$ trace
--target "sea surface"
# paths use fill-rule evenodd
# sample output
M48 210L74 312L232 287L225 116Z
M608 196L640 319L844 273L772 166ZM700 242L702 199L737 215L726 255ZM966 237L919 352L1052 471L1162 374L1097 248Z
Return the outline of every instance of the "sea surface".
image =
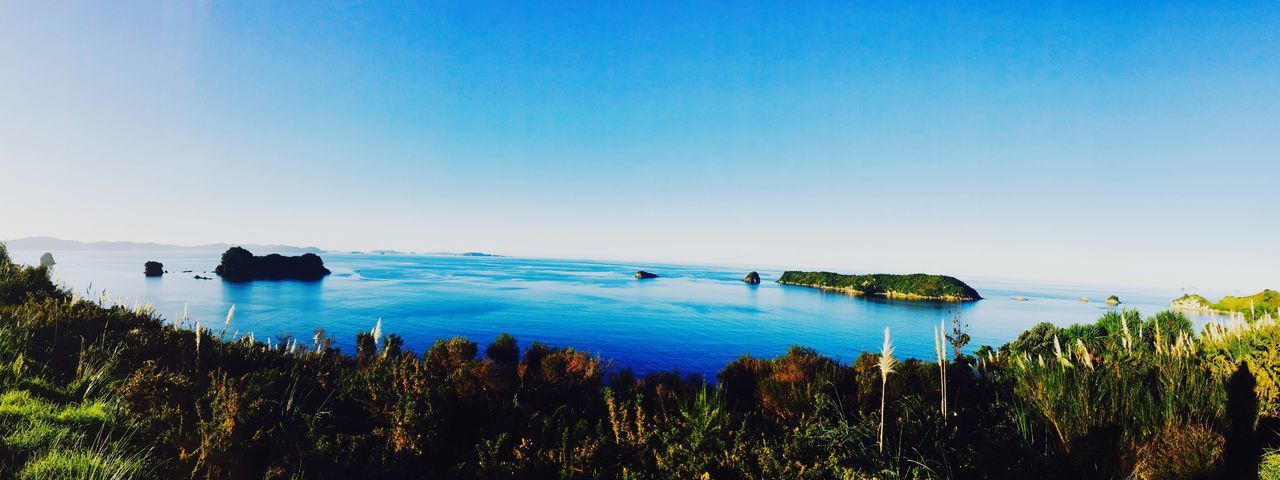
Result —
M933 328L958 313L972 336L969 352L981 345L1001 346L1039 321L1063 325L1090 322L1111 309L1100 301L1115 293L1125 302L1119 307L1140 310L1145 316L1165 309L1180 292L1088 287L1005 280L962 279L978 290L986 299L967 303L928 302L855 297L803 287L780 286L774 282L783 272L760 270L764 283L751 286L740 281L747 271L741 268L592 261L434 255L323 254L324 262L335 273L317 282L284 281L224 282L211 273L221 257L219 252L54 251L56 278L85 297L96 300L102 291L153 305L165 321L174 321L188 307L191 317L216 332L222 330L229 308L237 309L227 334L252 332L259 342L291 335L310 343L315 329L323 329L350 353L356 332L370 330L380 318L384 332L402 335L407 347L421 354L434 340L463 335L484 347L503 331L513 334L523 347L534 341L594 352L616 369L629 368L639 373L668 369L712 378L724 364L744 354L762 357L781 355L791 345L802 345L848 362L862 351L878 351L886 326L890 328L898 357L933 357ZM159 279L142 276L143 264L149 260L162 262L169 273ZM11 251L17 261L34 265L43 251ZM636 280L632 274L641 269L662 275L659 279ZM196 280L196 273L214 280Z

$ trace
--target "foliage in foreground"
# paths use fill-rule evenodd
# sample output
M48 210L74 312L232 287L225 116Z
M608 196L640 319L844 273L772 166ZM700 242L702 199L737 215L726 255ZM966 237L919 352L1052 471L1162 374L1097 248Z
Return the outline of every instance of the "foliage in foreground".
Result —
M341 354L321 331L310 339L276 338L267 343L224 335L233 317L212 327L183 318L163 323L149 308L106 299L82 300L49 282L47 268L14 266L0 253L0 476L24 478L748 478L1194 478L1277 472L1274 431L1280 403L1280 328L1270 319L1212 324L1196 335L1185 317L1167 312L1145 319L1132 312L1109 313L1094 324L1060 328L1043 323L999 350L989 348L943 361L908 359L890 368L869 352L846 365L799 346L772 360L745 356L723 367L714 386L669 372L637 377L603 369L600 360L584 352L535 343L523 348L506 334L485 347L463 338L441 340L421 355L405 350L401 338L375 330L359 335L354 355ZM884 400L883 450L878 446Z

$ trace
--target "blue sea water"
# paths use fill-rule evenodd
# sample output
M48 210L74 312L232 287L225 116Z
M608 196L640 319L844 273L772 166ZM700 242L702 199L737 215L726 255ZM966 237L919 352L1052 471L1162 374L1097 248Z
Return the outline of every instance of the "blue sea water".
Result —
M1110 308L1099 301L1114 293L1124 300L1122 307L1150 314L1166 309L1179 292L1087 287L1029 282L964 279L987 299L961 304L863 298L773 283L782 272L761 270L762 285L743 284L744 269L645 263L431 255L324 254L325 264L335 273L318 282L281 281L223 282L211 273L221 257L219 252L54 251L56 278L92 300L102 291L152 304L167 321L175 320L187 306L193 319L220 331L231 305L237 309L228 331L251 332L260 340L291 335L309 343L314 330L322 327L344 351L351 351L356 331L369 331L381 317L384 332L402 335L407 347L421 353L436 339L464 336L484 346L503 331L513 334L523 347L534 341L592 351L614 367L638 371L675 370L712 377L726 363L743 354L765 357L783 354L790 345L803 345L845 361L880 347L885 327L890 327L899 357L927 358L933 355L933 327L958 312L972 335L971 347L1004 344L1037 323L1046 321L1061 325L1093 321ZM144 278L141 265L147 260L161 261L169 273L161 278ZM15 260L34 265L42 252L13 251ZM631 275L641 269L660 274L662 278L639 281ZM193 275L214 276L214 280L194 280ZM1089 304L1077 300L1082 295L1093 299Z

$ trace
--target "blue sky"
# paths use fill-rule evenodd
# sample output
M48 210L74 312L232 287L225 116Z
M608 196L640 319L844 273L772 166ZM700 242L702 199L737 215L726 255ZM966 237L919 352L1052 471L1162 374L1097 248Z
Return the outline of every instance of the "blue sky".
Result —
M0 157L6 177L0 195L0 239L42 234L84 240L286 243L337 249L480 250L519 255L820 268L845 271L907 271L1245 291L1280 285L1280 3L1048 2L962 4L950 2L753 3L733 6L687 2L378 3L265 2L4 2L0 9Z

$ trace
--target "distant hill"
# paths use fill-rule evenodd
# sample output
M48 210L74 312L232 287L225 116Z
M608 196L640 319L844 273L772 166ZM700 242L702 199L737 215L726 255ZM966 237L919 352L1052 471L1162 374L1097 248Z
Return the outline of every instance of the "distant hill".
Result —
M1266 289L1254 295L1241 297L1231 296L1226 296L1217 303L1211 303L1203 297L1195 294L1187 294L1173 301L1171 307L1180 310L1229 312L1249 312L1250 307L1265 312L1275 312L1280 306L1280 293L1274 290Z
M483 257L503 257L503 255L493 254L481 252L465 252L461 253L451 252L425 252L420 255L437 256ZM419 255L417 252L408 252L397 250L371 250L367 251L352 251L351 254L389 255Z
M779 284L811 287L845 292L855 295L873 295L895 298L917 300L966 301L978 300L982 298L978 292L963 282L953 277L941 275L915 274L904 275L886 274L846 275L828 272L814 272L786 271L778 281Z
M74 251L90 250L95 251L199 251L222 252L234 246L240 246L250 250L268 253L295 254L310 253L324 253L325 251L316 247L301 247L282 245L234 244L219 243L195 246L184 246L145 242L119 241L106 241L86 242L44 236L15 239L5 242L9 249L18 250Z
M1272 311L1280 307L1280 293L1274 290L1266 289L1254 295L1244 297L1226 296L1216 304L1219 308L1234 311L1248 310L1251 305L1255 308L1261 308Z

